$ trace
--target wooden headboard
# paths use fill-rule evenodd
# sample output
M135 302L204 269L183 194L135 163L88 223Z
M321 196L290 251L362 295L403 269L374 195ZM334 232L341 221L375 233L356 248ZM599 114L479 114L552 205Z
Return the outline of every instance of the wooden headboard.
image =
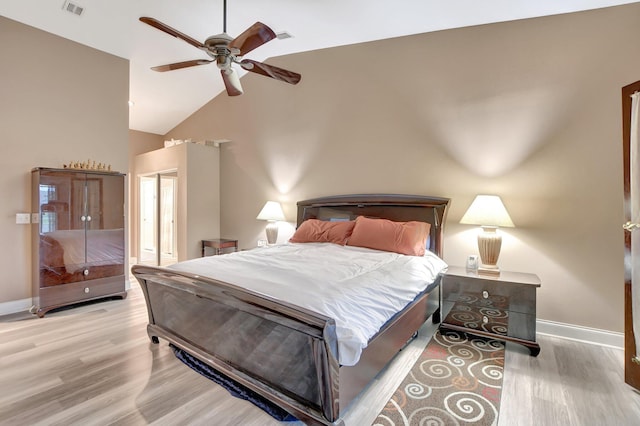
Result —
M420 221L430 223L431 225L429 250L442 257L443 251L443 238L444 224L450 200L446 198L414 195L379 194L359 194L355 195L343 195L323 197L297 202L297 227L305 220L312 218L323 220L353 220L358 216L363 216L388 219L395 221Z

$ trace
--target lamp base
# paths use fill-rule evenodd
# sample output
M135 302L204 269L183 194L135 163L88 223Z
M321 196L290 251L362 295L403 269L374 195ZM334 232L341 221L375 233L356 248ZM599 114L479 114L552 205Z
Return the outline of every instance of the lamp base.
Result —
M500 275L500 271L497 265L497 261L500 253L502 238L496 231L496 227L486 226L482 226L483 232L478 234L478 245L481 261L481 265L478 269L479 274L498 276Z
M496 266L486 266L484 265L479 267L477 272L481 275L496 276L496 277L500 276L500 269Z
M266 228L267 244L270 245L275 245L277 241L278 231L278 224L274 221L269 221Z

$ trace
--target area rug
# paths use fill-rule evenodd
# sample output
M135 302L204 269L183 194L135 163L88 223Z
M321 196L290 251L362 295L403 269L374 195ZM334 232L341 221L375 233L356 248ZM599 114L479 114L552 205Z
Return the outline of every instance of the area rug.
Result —
M497 340L475 337L466 333L442 330L437 331L407 376L374 422L373 426L424 425L465 425L484 426L497 425L502 387L504 360L504 343Z
M286 411L274 404L257 393L245 387L224 375L199 359L191 355L185 351L171 344L173 350L176 357L186 365L195 371L218 384L227 390L232 396L249 401L270 415L275 419L284 422L292 422L298 420Z

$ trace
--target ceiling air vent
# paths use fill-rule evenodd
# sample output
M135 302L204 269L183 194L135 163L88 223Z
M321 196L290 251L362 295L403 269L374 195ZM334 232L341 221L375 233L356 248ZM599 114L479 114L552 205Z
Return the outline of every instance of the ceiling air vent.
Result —
M76 3L66 0L63 4L62 9L68 12L78 16L81 16L84 11L84 7L79 5Z

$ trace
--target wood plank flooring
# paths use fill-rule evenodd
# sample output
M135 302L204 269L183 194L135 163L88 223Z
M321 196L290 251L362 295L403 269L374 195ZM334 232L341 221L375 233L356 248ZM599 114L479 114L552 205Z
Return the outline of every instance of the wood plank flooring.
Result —
M151 344L146 333L147 316L144 297L135 283L127 299L102 302L50 313L42 320L27 313L0 317L0 425L226 425L282 425L250 403L231 397L224 389L197 374L177 360L164 340L158 345ZM623 351L539 335L542 351L538 358L529 357L527 349L508 343L499 426L525 425L605 425L620 426L640 424L640 395L623 383ZM424 348L436 328L428 322L419 335L349 408L341 420L348 426L370 425Z

